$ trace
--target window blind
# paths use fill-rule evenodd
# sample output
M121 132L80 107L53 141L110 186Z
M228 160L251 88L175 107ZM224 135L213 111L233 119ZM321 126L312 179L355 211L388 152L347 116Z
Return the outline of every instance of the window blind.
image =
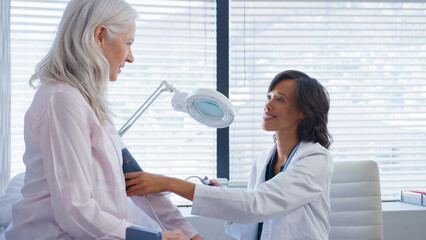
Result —
M331 106L329 114L329 129L335 140L330 149L335 161L362 160L375 160L379 165L383 200L398 199L401 189L422 188L426 187L426 21L426 1L409 2L401 1L364 2L358 1L235 1L230 2L230 98L236 106L236 120L230 129L230 179L246 180L253 159L273 144L272 133L263 131L261 125L266 92L270 82L277 73L289 69L300 70L317 79L324 85L330 94Z
M35 92L29 85L28 80L34 72L36 64L44 57L48 50L54 37L54 33L59 22L67 1L40 1L10 0L10 30L11 52L11 153L11 175L12 177L21 172L25 172L25 166L22 160L22 156L25 150L23 131L25 112L29 107Z
M150 96L163 80L168 82L181 91L188 92L199 87L216 88L216 23L215 2L211 0L197 0L191 1L171 0L167 1L161 0L143 1L127 0L139 13L135 41L132 48L135 61L124 68L117 81L109 84L109 99L115 114L114 121L118 130L141 104ZM145 171L183 178L193 175L216 177L216 129L201 125L184 113L173 111L170 101L173 95L164 91L124 136L123 140L126 146ZM22 160L24 150L23 131L23 118L35 91L28 86L28 80L37 64L47 52L53 39L53 35L68 1L62 0L37 1L24 0L11 0L12 88L12 176L25 170ZM187 203L183 199L173 196L173 200L179 204Z
M133 0L129 1L139 12L135 41L133 47L136 62L127 65L117 83L113 83L110 89L110 98L114 106L114 112L117 113L116 123L120 127L131 115L151 94L163 80L168 82L181 91L189 92L194 89L203 87L216 89L216 33L215 3L211 1L143 1ZM158 98L126 134L123 139L125 143L144 170L185 179L190 175L216 177L216 129L202 125L184 113L173 111L171 104L172 93L164 92ZM189 203L173 195L174 200L180 204Z
M11 97L10 74L10 27L9 29L10 22L10 2L6 1L2 1L0 4L0 30L2 34L0 36L0 57L1 61L0 68L0 118L0 195L3 195L9 182L10 176L10 121Z

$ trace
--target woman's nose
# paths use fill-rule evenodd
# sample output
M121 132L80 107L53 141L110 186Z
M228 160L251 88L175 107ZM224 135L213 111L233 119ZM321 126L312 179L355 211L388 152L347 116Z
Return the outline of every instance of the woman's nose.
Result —
M271 100L267 100L264 107L264 111L266 112L270 110L271 109L270 102L271 104Z
M134 62L134 59L133 54L131 50L130 49L126 59L127 62L132 63Z

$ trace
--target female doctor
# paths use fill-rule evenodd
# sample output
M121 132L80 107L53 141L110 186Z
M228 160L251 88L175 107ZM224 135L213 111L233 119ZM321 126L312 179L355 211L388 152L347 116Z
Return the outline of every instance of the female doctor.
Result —
M269 87L264 111L262 128L267 131L275 131L275 144L268 150L259 156L253 164L248 184L248 190L243 190L214 187L192 183L178 179L152 174L139 172L126 174L126 178L132 178L125 184L130 185L137 184L127 190L129 196L141 194L170 191L193 201L192 214L228 220L225 226L227 233L238 239L245 240L251 240L260 239L264 240L301 239L324 240L328 239L330 204L329 200L330 182L333 169L332 158L327 150L330 145L331 137L327 129L327 118L329 107L329 100L327 92L318 81L299 71L289 70L280 73L273 79Z

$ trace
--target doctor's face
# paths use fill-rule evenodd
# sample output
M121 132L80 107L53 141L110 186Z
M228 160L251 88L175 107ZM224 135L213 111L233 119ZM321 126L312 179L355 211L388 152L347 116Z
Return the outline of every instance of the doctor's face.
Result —
M297 131L300 122L303 118L303 112L298 107L296 101L296 88L297 84L296 80L290 79L284 79L275 86L272 91L267 94L267 100L264 109L263 122L262 126L264 130L269 131L283 131L288 132Z
M110 66L110 81L117 81L117 75L121 72L121 68L124 67L126 62L131 63L135 60L134 59L131 49L131 46L134 40L135 33L136 27L134 21L127 29L124 33L120 34L116 34L115 36L110 37L105 34L103 43L101 46L104 55L108 62Z

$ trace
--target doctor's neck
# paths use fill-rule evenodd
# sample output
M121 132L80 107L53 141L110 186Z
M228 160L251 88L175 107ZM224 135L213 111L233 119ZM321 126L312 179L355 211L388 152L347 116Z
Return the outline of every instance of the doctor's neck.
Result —
M284 156L288 157L291 151L295 146L298 143L299 139L297 131L295 132L288 132L276 131L275 134L277 147L277 151L279 156Z

